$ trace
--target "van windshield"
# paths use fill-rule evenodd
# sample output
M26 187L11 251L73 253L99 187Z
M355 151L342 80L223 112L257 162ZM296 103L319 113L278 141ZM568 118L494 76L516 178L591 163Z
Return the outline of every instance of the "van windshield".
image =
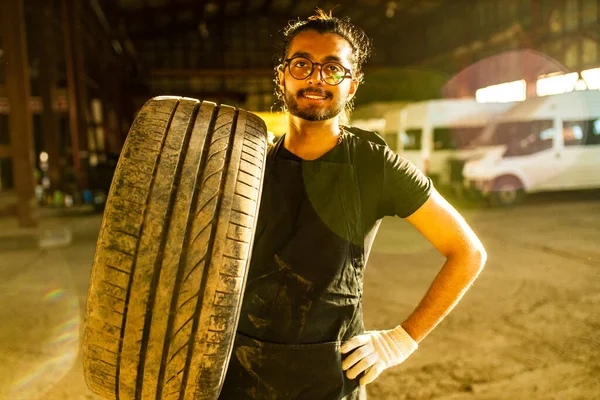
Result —
M505 122L500 123L495 126L491 135L486 135L485 140L478 140L477 144L481 146L498 145L507 145L507 150L504 156L509 157L531 154L550 149L552 148L552 143L555 132L552 120L539 120L533 121Z
M478 127L442 127L434 128L433 133L433 146L434 150L448 150L463 149L469 147L473 140L479 136L483 130L483 126Z

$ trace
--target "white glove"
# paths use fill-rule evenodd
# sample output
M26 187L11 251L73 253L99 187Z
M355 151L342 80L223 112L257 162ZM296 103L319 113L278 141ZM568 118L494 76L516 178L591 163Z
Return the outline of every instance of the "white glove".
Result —
M405 360L418 348L418 344L412 338L400 325L392 330L382 331L371 331L352 338L342 344L340 351L344 354L356 349L342 361L342 367L349 379L353 379L366 370L366 374L360 379L359 384L364 385L369 384L377 378L381 372L390 367L400 364Z

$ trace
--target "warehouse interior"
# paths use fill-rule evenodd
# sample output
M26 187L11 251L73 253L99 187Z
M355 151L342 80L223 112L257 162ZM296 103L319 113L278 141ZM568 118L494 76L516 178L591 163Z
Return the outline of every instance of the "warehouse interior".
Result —
M157 95L179 95L228 104L255 112L279 110L273 90L273 57L281 43L281 31L291 19L308 17L318 7L350 18L374 39L375 53L365 66L366 79L356 100L356 108L376 102L404 102L442 98L472 98L478 88L521 79L529 82L546 73L580 71L600 65L598 33L600 7L596 0L507 0L503 1L443 0L356 0L352 1L196 0L49 0L5 0L2 6L2 47L0 69L0 213L17 215L22 226L36 225L32 206L50 204L89 202L109 188L111 174L135 113L147 99ZM482 63L473 71L473 65L492 56L493 62ZM501 58L493 57L511 51L517 53Z
M439 132L452 130L442 124L473 105L488 106L505 116L542 110L531 100L550 101L564 94L592 95L600 100L600 0L0 0L0 305L0 400L99 400L84 383L81 353L86 298L106 201L118 161L139 109L153 96L183 96L237 107L259 115L276 136L285 133L288 124L274 90L275 56L281 49L283 29L292 21L309 17L319 8L339 17L348 17L373 40L374 53L364 66L365 79L358 91L349 124L361 122L384 137L392 151L420 154L426 150L403 142L411 129L386 129L382 119L391 109L401 121L401 110L442 109L446 100L463 103L445 109ZM439 191L454 205L481 239L489 257L484 271L455 310L445 319L406 362L385 373L366 388L370 399L413 400L594 399L600 396L600 343L597 332L600 322L598 286L600 279L600 103L573 103L560 107L586 115L564 123L546 115L535 135L549 143L548 126L572 133L571 144L561 134L561 147L546 148L548 159L534 159L535 175L556 172L561 150L590 150L591 156L575 156L556 190L530 194L518 204L496 207L450 187ZM444 261L440 253L404 220L385 217L370 254L364 288L365 328L390 329L412 312ZM581 190L561 190L574 179L596 181ZM465 160L460 161L454 183L465 184ZM495 158L498 165L518 158ZM554 103L543 112L554 114ZM429 169L429 161L416 166Z

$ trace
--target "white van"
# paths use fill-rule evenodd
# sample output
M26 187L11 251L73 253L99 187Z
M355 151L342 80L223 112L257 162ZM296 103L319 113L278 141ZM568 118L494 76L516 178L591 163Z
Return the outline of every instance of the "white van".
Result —
M385 126L386 122L384 118L370 118L368 119L353 119L351 125L360 129L369 131L373 131L383 136L384 129L385 131Z
M479 103L473 99L442 99L412 103L399 110L390 111L385 114L385 132L387 138L391 133L397 135L396 147L398 153L412 162L438 185L446 186L451 183L452 173L449 162L450 158L457 155L457 150L466 149L470 142L479 136L488 124L512 106L515 103ZM462 164L458 174L462 173Z
M383 137L392 149L396 149L397 132L393 132L393 135L386 135L386 128L385 130L386 121L384 117L389 111L398 111L412 103L405 101L390 101L386 102L374 102L359 106L352 111L350 125L362 129L376 132Z
M577 91L556 95L528 99L518 104L504 114L495 126L482 136L481 143L485 145L493 145L478 158L466 162L463 171L465 185L481 193L495 205L510 205L519 201L527 193L547 191L600 188L600 91Z

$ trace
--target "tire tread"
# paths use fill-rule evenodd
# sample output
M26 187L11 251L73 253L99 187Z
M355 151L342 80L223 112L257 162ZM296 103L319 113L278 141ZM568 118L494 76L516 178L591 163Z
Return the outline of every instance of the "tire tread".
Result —
M230 107L184 98L163 97L150 100L139 112L127 138L110 190L98 240L88 295L83 342L84 375L89 388L104 399L127 400L183 399L216 399L230 355L245 282L245 272L251 251L266 154L265 125L258 117Z

